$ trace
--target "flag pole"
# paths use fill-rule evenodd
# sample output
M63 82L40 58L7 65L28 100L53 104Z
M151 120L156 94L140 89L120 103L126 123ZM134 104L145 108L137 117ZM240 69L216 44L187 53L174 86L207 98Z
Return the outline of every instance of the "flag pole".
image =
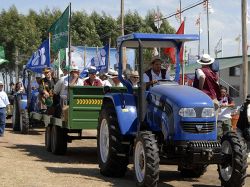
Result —
M51 43L51 38L50 40L51 36L51 33L50 32L48 33L49 37L49 57L50 59L50 55Z
M61 50L59 50L58 57L58 66L57 77L60 78L60 70L61 56Z
M184 62L183 53L181 54L182 56L182 61L183 59L182 64L182 85L185 85L185 63ZM186 18L185 16L183 22L184 24L185 26L185 22ZM184 49L184 43L182 47L183 47L183 51ZM185 28L186 27L182 28L185 29ZM182 32L185 33L185 32L186 31Z
M84 47L84 70L86 66L86 44Z
M110 67L110 51L111 41L111 37L109 37L109 44L108 57L108 65L107 72Z
M69 101L69 96L70 98L69 93L69 77L71 65L71 37L70 32L71 16L71 2L69 5L69 11L68 26L68 51L69 49L68 54L69 65L68 78L68 88L67 101Z
M199 25L201 25L200 21L201 23L200 15L201 17L201 13L199 13L198 21L199 19L198 25L199 23L198 27L199 31L199 35L198 48L198 58L200 58L200 40L201 30L201 26Z

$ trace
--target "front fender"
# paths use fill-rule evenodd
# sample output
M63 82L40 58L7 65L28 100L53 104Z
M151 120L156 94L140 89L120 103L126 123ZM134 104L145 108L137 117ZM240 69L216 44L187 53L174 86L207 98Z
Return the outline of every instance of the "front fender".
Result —
M103 104L104 104L109 101L112 101L113 105L114 105L118 121L120 130L122 135L135 135L137 130L137 117L136 102L136 98L133 94L123 93L125 94L117 93L109 93L104 96L104 100Z

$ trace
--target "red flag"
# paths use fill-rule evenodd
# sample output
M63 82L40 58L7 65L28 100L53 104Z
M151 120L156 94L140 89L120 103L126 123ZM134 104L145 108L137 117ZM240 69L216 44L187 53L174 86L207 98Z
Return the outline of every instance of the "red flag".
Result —
M165 54L169 56L172 64L175 64L176 63L175 58L175 48L165 48L164 51ZM183 20L177 32L175 33L178 34L184 34L184 22ZM183 63L183 47L181 47L180 52L180 62Z

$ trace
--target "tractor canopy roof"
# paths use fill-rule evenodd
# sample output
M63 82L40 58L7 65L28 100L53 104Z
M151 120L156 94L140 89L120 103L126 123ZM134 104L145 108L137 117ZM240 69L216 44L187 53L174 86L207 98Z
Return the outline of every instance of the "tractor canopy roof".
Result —
M118 37L117 41L117 45L119 48L122 44L122 47L137 48L139 45L138 41L140 40L141 41L144 48L163 47L161 48L176 47L176 44L179 44L188 41L194 41L199 40L199 36L195 34L161 34L141 33L133 33L131 34L130 34Z

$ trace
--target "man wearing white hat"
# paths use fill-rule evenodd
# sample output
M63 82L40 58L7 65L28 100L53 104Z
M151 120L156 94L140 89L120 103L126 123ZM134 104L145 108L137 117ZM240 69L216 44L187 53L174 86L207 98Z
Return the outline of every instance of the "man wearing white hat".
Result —
M63 95L67 95L68 88L67 90L68 85L71 86L83 86L83 82L81 78L79 77L80 71L78 67L79 66L74 66L70 67L70 75L69 77L67 76L62 77L57 83L54 88L54 93L57 94Z
M110 84L115 87L123 87L123 85L120 81L118 77L118 72L112 69L109 69L108 71L109 81L110 79Z
M195 73L195 77L193 85L196 88L201 90L205 93L213 100L215 105L215 109L217 110L219 102L218 101L218 100L220 96L220 90L218 82L218 74L211 69L211 65L213 64L214 60L214 58L211 58L210 55L206 54L203 54L201 58L198 61L197 59L197 63L201 64L202 66L201 68L196 70Z
M95 66L91 66L88 68L88 72L89 76L85 81L84 79L84 86L102 86L104 85L102 81L99 77L96 76L97 72L97 71Z
M0 136L1 138L4 134L5 127L6 123L6 106L10 104L9 101L7 94L3 90L4 85L2 81L0 81Z
M133 87L138 87L139 78L139 74L138 71L132 71L129 75L129 79L128 80L131 84Z

